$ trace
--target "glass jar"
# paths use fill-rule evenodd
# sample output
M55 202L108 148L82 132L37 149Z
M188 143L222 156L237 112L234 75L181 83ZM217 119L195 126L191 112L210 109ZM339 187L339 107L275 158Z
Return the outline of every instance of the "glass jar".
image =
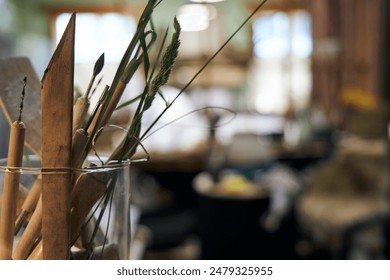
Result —
M130 253L131 232L130 209L130 161L118 162L111 162L107 164L100 163L100 159L90 157L84 164L85 168L75 169L44 169L40 167L40 162L37 157L31 156L24 159L22 168L7 168L7 159L0 160L0 190L3 197L4 189L4 180L7 173L19 183L19 190L16 199L15 235L13 239L12 252L12 259L43 259L42 245L45 241L45 236L41 233L42 209L41 193L42 183L42 178L67 174L70 176L70 206L68 210L70 228L69 259L129 259ZM8 198L2 198L0 210L15 203Z

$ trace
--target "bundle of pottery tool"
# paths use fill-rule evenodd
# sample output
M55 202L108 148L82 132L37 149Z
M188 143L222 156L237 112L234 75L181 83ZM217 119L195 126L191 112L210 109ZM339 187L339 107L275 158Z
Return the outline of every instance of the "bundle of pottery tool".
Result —
M174 19L174 31L171 37L171 41L167 43L168 29L160 46L156 48L157 58L152 65L149 58L150 50L156 40L157 35L151 24L151 15L161 1L150 0L146 5L137 27L135 34L123 56L111 85L106 86L94 108L89 108L91 92L96 79L104 67L104 53L96 62L88 88L82 96L74 100L74 67L76 12L72 15L60 41L49 63L42 79L40 91L41 100L41 140L40 147L35 149L25 134L29 129L23 121L23 102L28 93L29 76L25 76L20 82L19 116L11 125L7 160L4 166L4 183L2 188L0 222L0 259L69 259L78 256L85 258L97 258L94 238L99 235L99 223L103 214L89 217L96 204L101 201L100 209L105 209L113 194L112 188L118 180L116 170L128 165L137 148L145 135L140 135L142 114L151 107L153 100L168 79L178 53L180 29L178 22ZM138 101L138 106L121 144L103 161L100 157L98 163L91 163L88 158L100 133L107 125L127 85L135 73L142 67L145 74L145 89L134 101ZM30 170L31 157L25 155L25 145L35 152L39 160L39 173L31 187L25 187L22 178ZM87 243L82 241L83 230L88 229L86 221L95 220ZM6 108L16 104L5 104L4 99L1 104ZM110 246L105 246L106 253L110 251ZM105 231L100 229L104 236Z

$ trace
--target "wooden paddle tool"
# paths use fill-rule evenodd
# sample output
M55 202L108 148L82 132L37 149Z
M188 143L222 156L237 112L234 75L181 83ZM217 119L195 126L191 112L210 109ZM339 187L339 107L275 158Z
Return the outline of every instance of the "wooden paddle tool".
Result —
M44 259L69 259L70 230L70 202L71 180L70 166L71 162L72 126L73 112L73 97L74 59L75 23L76 15L73 13L61 39L49 63L42 80L41 98L42 104L42 220L42 232L43 254Z

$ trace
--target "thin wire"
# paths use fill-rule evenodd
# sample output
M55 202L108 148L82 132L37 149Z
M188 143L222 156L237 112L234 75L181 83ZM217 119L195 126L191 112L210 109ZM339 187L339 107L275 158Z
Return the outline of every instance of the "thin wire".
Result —
M143 142L145 140L162 129L168 126L173 124L178 121L194 113L199 112L204 110L215 109L220 109L228 112L232 114L233 116L228 120L221 124L215 125L211 128L217 128L228 124L233 121L237 114L236 112L230 109L224 107L214 106L207 106L205 107L193 110L169 122L157 128L151 132L142 139ZM210 129L209 125L208 127L204 129Z
M23 80L23 87L21 95L21 100L19 113L18 122L21 122L22 118L23 109L23 105L25 96L25 90L27 83L27 77L25 76Z
M259 3L259 4L253 11L233 33L221 46L205 63L192 78L180 91L173 100L160 114L155 120L148 128L140 138L142 140L156 123L157 123L165 113L181 95L203 71L215 58L235 36L247 23L257 12L267 1L268 0L264 0Z

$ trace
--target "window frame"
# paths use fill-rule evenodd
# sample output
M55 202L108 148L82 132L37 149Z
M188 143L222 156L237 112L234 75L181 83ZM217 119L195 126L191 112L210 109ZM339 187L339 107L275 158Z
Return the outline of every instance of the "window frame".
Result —
M266 3L259 11L258 10L252 19L257 19L265 13L270 12L282 12L288 15L294 14L292 13L297 12L303 11L307 12L311 17L312 15L307 5L304 1L288 1L272 2L272 1ZM313 81L313 70L310 65L311 85L312 89L311 89L307 98L307 103L304 108L308 108L310 105L310 101L312 97ZM248 11L252 11L256 6L253 2L246 5ZM253 101L254 95L248 93L249 99ZM252 52L252 56L254 60L257 59L262 59L255 56L254 52ZM250 29L251 33L251 37L253 38L253 25ZM312 54L305 59L312 60L313 54ZM255 46L252 40L252 49L254 50ZM250 110L256 109L256 105L252 108ZM287 57L283 59L286 60L291 59ZM286 107L288 111L288 109L291 104ZM276 113L279 115L284 113ZM291 102L291 100L287 103Z
M56 35L56 20L59 15L65 13L93 13L98 14L113 13L117 13L131 16L138 22L142 14L143 10L143 5L135 4L113 3L111 4L78 4L56 5L44 5L43 9L48 18L49 22L49 35L52 42L53 46L55 45Z

